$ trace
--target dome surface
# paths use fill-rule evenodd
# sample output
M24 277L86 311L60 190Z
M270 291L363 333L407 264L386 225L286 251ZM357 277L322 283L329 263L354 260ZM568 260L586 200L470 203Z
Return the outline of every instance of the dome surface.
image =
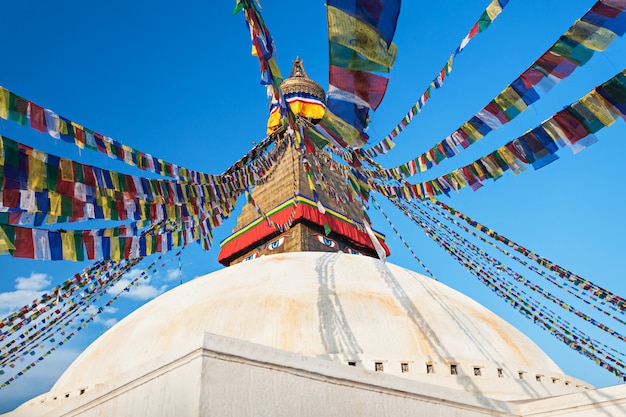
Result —
M527 398L551 395L554 381L571 381L547 355L528 338L509 324L476 302L439 282L406 269L368 257L338 253L302 252L265 256L208 274L177 287L146 304L111 328L82 353L54 385L53 392L106 382L176 347L179 343L206 332L214 333L280 349L341 362L356 366L507 399ZM528 384L540 376L553 381L528 388ZM574 383L558 389L574 390Z

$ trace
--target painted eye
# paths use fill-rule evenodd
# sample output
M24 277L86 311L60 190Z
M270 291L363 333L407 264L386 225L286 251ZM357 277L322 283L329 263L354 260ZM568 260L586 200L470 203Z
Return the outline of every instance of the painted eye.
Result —
M287 236L283 236L278 239L268 244L267 249L271 251L276 249L281 246L284 242Z
M337 243L335 241L328 238L319 234L315 236L318 240L321 243L326 246L331 248L335 248L337 247Z
M349 254L360 255L361 253L349 247L346 247L345 250L345 252Z
M243 259L242 263L243 262L250 261L258 257L259 253L257 252L256 252L252 254Z

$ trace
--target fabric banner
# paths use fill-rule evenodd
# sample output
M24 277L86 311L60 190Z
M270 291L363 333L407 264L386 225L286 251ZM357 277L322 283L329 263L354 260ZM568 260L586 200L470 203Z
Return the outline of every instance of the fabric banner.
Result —
M372 72L389 72L395 60L397 48L392 42L400 9L400 0L381 2L370 2L363 0L327 0L327 7L329 47L329 84L327 105L329 110L338 117L333 121L325 122L328 128L337 123L346 124L354 129L357 133L343 138L349 147L355 149L364 146L368 138L365 131L369 122L369 111L377 109L386 91L388 79ZM344 132L346 128L336 127Z

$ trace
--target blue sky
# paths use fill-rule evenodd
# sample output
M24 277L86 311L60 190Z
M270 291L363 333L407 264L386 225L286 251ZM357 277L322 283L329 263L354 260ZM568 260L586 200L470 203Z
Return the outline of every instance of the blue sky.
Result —
M87 127L143 151L195 170L219 174L264 136L268 105L264 88L260 86L258 61L250 55L249 37L242 15L231 16L234 1L207 2L117 1L7 2L0 17L4 36L0 85ZM559 152L560 159L539 171L530 170L516 177L509 174L475 192L466 189L443 201L572 271L622 295L626 293L621 279L626 223L623 218L624 164L626 125L622 120L598 133L599 142L574 157L567 149ZM593 5L593 1L573 0L512 0L488 31L478 35L454 61L453 70L442 89L435 91L423 111L399 137L394 151L379 160L388 167L422 153L468 120L545 51ZM373 117L369 133L375 142L385 136L416 101L487 6L488 1L404 1L395 38L399 51L385 100ZM530 336L568 373L597 386L613 385L617 379L534 326L486 289L389 204L382 204L406 239L438 279L482 303ZM428 179L464 165L510 141L622 70L626 63L626 40L618 38L611 46L558 85L523 114L466 151L414 180ZM263 17L276 42L279 66L286 77L294 57L300 56L310 77L327 87L328 53L324 2L263 0ZM0 391L0 413L48 389L76 355L117 320L160 293L178 284L177 263L171 261L100 317L98 321L12 385ZM22 260L0 256L0 315L83 269L86 264ZM8 121L0 120L0 134L51 153L134 174L133 170L103 156L85 152ZM233 227L233 219L216 231L214 249L206 253L193 244L181 255L184 281L219 269L216 245ZM380 216L372 211L374 227L387 235L392 254L388 261L423 272ZM623 344L597 336L620 350Z

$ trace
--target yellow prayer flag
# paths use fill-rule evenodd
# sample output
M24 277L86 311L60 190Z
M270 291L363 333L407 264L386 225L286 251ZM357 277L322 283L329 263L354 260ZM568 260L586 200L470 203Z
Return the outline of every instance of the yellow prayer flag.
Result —
M479 178L483 178L486 177L486 176L480 165L475 162L474 161L471 165L473 166L477 173Z
M327 124L336 130L340 137L350 145L355 147L356 143L359 138L360 134L358 130L333 113L327 109L323 117L323 123Z
M486 10L487 14L492 21L502 12L502 8L500 5L498 0L492 0L492 1L489 5Z
M600 27L586 21L578 20L565 34L564 36L569 38L592 50L600 52L604 51L608 46L617 36L616 34L606 28Z
M84 131L84 127L72 121L71 124L74 129L75 132L80 131ZM75 143L80 149L84 149L85 144L83 143L85 142L78 140L76 137L75 142ZM74 136L78 136L77 134Z
M62 255L64 260L76 261L76 250L74 237L73 233L61 232L62 248Z
M153 254L153 237L151 234L147 234L145 237L146 247L146 254L147 256Z
M29 177L28 175L29 188L34 191L39 192L43 191L46 187L46 177L45 164L46 154L40 151L32 150L29 156Z
M4 157L3 142L3 138L4 137L0 136L0 166L4 166Z
M564 143L562 142L567 140L567 143L571 143L567 137L558 124L553 118L548 118L550 119L545 120L541 125L552 139L556 142Z
M459 189L467 186L467 183L464 177L461 175L459 170L458 169L451 172L453 179L458 183Z
M524 168L519 164L518 159L506 146L502 146L496 150L496 151L504 161L510 168L514 175L518 175L520 173L524 171Z
M120 241L119 237L110 237L110 259L113 260L121 260Z
M114 158L115 158L115 154L113 153L112 146L110 140L106 140L109 138L105 138L103 141L105 146L107 156Z
M61 195L56 192L52 190L48 190L49 204L49 215L54 216L60 216L62 215L61 208Z
M110 171L110 175L113 186L113 189L116 191L120 191L120 188L119 183L120 185L118 174L117 172Z
M98 199L97 200L98 205L102 208L103 216L104 220L111 220L111 210L109 204L108 205L109 200L107 197L103 196Z
M63 120L59 118L58 124L59 128L58 130L60 134L67 135L69 134L69 129L65 120Z
M63 158L60 158L59 167L60 167L61 175L61 179L64 181L73 182L74 180L74 175L73 164L71 160Z
M139 209L141 221L142 220L147 220L147 215L146 217L147 210L146 205L148 204L146 200L141 199L139 200L138 200L140 211Z
M616 121L619 116L619 114L615 112L613 106L604 99L596 90L592 90L591 92L583 97L579 100L582 105L596 116L597 119L605 126L610 126Z
M134 166L135 165L132 158L133 153L133 149L130 147L126 145L122 145L122 149L124 150L124 161L128 164L132 166Z
M527 107L526 103L522 99L516 91L509 85L495 98L496 104L501 104L498 100L499 97L504 105L503 108L507 109L513 106L519 110L520 112L524 111Z
M396 56L397 48L393 43L388 47L385 41L374 27L332 6L327 6L329 40L349 48L366 57L371 61L382 65L388 68L392 66Z
M1 226L0 229L0 254L8 254L10 250L14 250L15 248L14 244L12 243L4 231L4 230Z
M462 130L471 138L475 141L481 140L484 136L484 135L478 131L475 127L468 122L466 122L461 126L461 130Z
M452 69L452 65L455 54L451 54L447 62L446 67L446 74L447 74L451 73Z
M172 205L167 205L166 207L166 211L168 219L174 221L176 221L176 206Z
M2 87L0 85L0 117L6 120L8 119L8 114L9 98L10 92Z

